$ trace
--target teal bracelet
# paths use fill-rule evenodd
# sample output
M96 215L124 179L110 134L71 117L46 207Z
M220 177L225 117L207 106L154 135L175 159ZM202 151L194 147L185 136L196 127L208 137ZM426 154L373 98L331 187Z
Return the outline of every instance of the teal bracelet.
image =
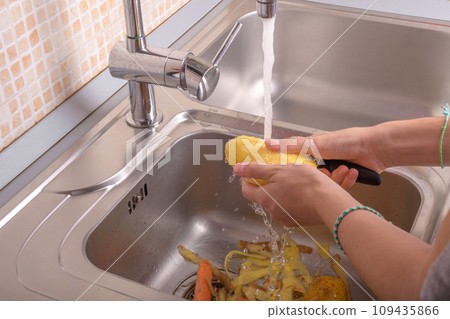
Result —
M345 255L345 253L340 243L338 236L338 228L341 222L345 216L352 212L356 210L365 210L371 212L380 217L384 219L384 217L379 213L375 210L367 206L354 206L342 212L340 216L337 219L334 225L333 233L335 241L340 250L344 252Z
M444 136L447 126L449 118L450 112L449 106L447 102L446 105L442 106L443 110L443 112L442 112L445 117L445 122L443 128L442 126L442 131L440 139L440 146L439 150L440 154L440 164L442 169L444 168L443 157L443 140Z

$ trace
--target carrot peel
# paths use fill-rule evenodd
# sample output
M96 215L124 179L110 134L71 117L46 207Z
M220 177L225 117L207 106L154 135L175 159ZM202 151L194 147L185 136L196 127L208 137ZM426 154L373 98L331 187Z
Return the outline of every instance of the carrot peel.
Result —
M212 271L211 266L208 260L203 259L198 268L196 281L194 293L194 301L211 301L211 297L212 293L211 294L212 275Z

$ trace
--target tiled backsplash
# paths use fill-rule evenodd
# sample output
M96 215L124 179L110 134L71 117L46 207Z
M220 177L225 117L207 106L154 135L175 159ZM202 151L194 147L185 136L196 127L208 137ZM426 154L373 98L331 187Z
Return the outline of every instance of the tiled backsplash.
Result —
M114 41L124 39L125 25L122 0L0 0L0 150L4 149L107 67L108 54ZM146 33L150 32L190 0L141 0Z

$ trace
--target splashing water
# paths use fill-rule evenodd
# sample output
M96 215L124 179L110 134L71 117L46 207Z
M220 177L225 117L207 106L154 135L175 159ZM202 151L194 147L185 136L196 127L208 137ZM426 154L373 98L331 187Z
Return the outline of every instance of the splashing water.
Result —
M280 255L278 245L278 241L280 241L280 237L277 231L273 228L272 224L272 220L270 216L265 211L261 204L256 202L252 202L251 206L257 215L262 216L265 226L271 237L270 244L272 248L273 255L277 257Z
M262 18L263 28L263 36L262 45L264 57L263 68L264 101L265 118L264 125L264 139L271 138L272 132L272 119L273 115L272 104L271 92L272 72L274 61L275 60L273 42L274 44L274 39L275 17L271 18Z
M284 257L284 253L287 242L288 235L293 232L293 228L284 227L284 231L280 233L273 228L272 221L271 217L266 212L260 203L254 202L249 206L254 210L256 214L262 217L268 233L270 237L269 244L271 248L272 252L272 256L271 261L273 263L277 261L280 262L281 267L283 267L286 261ZM257 242L259 238L255 238L257 239L252 242ZM281 245L281 247L277 246L279 242Z

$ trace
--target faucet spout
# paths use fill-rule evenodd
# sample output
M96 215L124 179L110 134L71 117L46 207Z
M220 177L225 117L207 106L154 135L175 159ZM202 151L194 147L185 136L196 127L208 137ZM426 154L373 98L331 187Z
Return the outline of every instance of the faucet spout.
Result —
M256 0L257 12L259 17L264 18L271 18L275 17L277 13L278 1L279 0Z

